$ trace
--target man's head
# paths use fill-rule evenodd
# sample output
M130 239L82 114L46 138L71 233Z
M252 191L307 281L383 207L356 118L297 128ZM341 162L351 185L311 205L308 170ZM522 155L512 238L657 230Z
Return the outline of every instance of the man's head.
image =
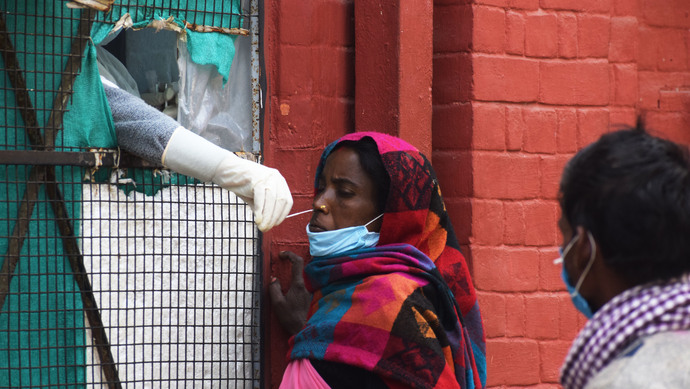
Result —
M559 225L566 241L572 239L578 228L591 232L605 265L628 283L634 285L657 279L668 279L690 270L690 159L687 148L649 134L639 125L636 129L628 129L605 134L597 141L577 153L566 165L560 184L560 201L562 216Z

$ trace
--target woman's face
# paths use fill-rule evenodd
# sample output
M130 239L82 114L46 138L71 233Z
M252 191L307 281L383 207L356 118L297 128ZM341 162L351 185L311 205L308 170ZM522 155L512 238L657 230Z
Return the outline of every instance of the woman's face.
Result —
M332 152L327 159L318 181L318 189L313 201L314 211L310 223L309 231L320 232L354 226L364 225L380 214L377 208L376 186L361 166L358 153L351 149L343 147ZM368 226L369 231L379 231L381 223L380 219Z

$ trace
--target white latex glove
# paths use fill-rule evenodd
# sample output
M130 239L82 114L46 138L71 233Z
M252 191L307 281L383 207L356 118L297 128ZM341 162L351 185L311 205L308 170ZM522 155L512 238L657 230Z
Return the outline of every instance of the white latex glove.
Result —
M178 127L170 138L162 157L163 165L176 172L193 177L205 182L212 182L234 193L241 198L252 208L258 228L264 232L281 223L288 214L293 204L293 200L288 186L285 180L278 170L264 166L258 163L243 159L182 127Z

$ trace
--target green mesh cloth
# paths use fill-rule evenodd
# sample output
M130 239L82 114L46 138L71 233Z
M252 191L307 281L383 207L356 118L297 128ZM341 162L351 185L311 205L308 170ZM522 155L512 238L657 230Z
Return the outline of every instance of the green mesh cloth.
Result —
M38 193L18 262L9 286L9 291L0 310L0 387L85 387L87 362L85 356L86 328L80 291L73 278L46 190L43 184ZM129 12L136 26L145 26L154 18L168 19L171 15L181 27L183 22L236 28L240 20L227 15L228 10L239 11L239 0L178 1L179 8L194 7L198 9L183 11L173 15L157 9L162 1L138 1L150 7L129 9L117 5L107 16L99 13L92 28L92 40L87 44L79 75L74 82L72 95L63 119L62 129L56 138L56 148L83 147L116 147L117 140L110 112L97 71L95 44L99 43L112 28L110 21L116 21L125 13ZM72 42L68 37L76 35L82 10L67 9L63 0L1 0L5 21L39 125L42 129L47 122ZM25 195L32 166L3 166L0 170L0 265L4 262L19 211L20 201ZM17 108L17 99L7 71L0 70L0 120L0 150L29 150L24 122ZM228 74L234 54L233 36L217 33L201 33L187 32L187 43L194 62L216 65L221 74ZM75 167L56 167L56 177L76 234L79 230L81 188L78 184L84 175L84 169ZM213 11L212 7L227 14L213 18L202 10ZM7 69L6 65L0 57L0 69Z
M107 15L99 14L91 34L95 43L99 44L111 30L114 23L121 19L124 15L129 14L134 24L132 28L144 28L153 20L172 20L173 23L186 30L187 42L187 48L194 62L203 65L212 65L216 67L226 83L234 55L234 45L235 35L212 32L197 32L185 28L185 23L207 26L224 27L231 28L240 26L243 20L237 15L241 13L240 0L209 0L205 1L197 0L180 0L175 2L176 12L164 9L152 8L159 4L170 4L170 1L152 0L136 2L136 3L150 5L150 8L142 7L130 8L116 4Z

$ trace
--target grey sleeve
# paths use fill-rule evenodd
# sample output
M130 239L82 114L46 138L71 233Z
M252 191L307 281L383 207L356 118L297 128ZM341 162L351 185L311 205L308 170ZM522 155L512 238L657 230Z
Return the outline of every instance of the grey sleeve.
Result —
M141 99L121 89L104 85L105 91L112 113L119 147L150 162L161 163L163 153L174 131L181 125L173 119L147 104Z
M587 383L585 389L627 389L690 388L690 360L688 352L690 348L690 331L686 330L662 332L645 337L632 344Z

